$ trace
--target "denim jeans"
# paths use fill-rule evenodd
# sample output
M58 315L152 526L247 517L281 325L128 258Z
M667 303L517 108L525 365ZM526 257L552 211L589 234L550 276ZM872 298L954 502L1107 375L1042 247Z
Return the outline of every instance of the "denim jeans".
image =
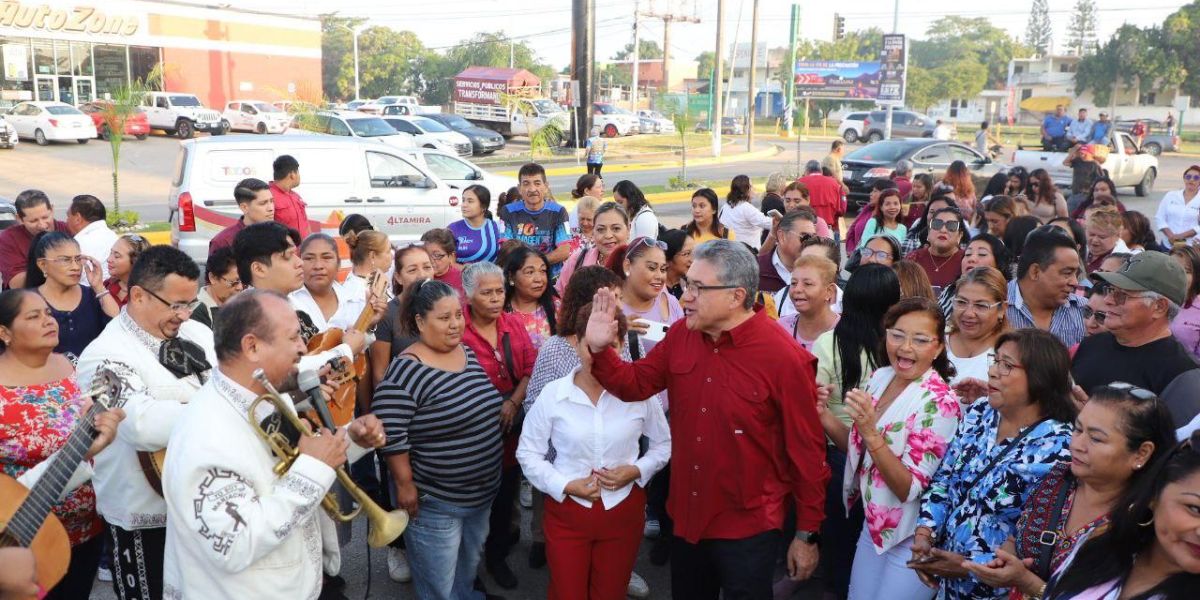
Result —
M472 588L489 528L490 502L477 507L462 507L436 499L427 494L420 497L417 516L411 520L404 534L416 597L425 600L483 600L483 594Z

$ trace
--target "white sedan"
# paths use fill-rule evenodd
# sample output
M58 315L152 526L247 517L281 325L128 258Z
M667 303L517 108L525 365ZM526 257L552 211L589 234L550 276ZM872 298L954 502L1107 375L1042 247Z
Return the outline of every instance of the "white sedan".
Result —
M245 100L228 102L222 114L222 119L227 123L230 130L239 131L251 131L259 134L276 133L284 133L290 125L290 116L285 111L274 105L263 101Z
M470 139L438 122L428 118L416 115L408 116L397 116L389 115L382 118L399 132L406 133L413 135L417 144L422 147L439 150L460 156L472 156L473 148Z
M50 101L30 101L17 104L5 118L15 128L19 137L32 138L40 145L46 145L51 141L76 141L81 145L98 136L92 118L74 107L65 103Z

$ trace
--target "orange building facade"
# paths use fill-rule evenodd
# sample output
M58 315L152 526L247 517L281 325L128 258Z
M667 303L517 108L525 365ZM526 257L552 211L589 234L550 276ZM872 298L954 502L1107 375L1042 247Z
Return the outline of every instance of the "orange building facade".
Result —
M56 100L75 105L106 96L129 81L144 78L161 63L166 91L196 94L208 107L219 109L232 99L278 100L318 98L321 87L321 25L317 19L197 5L173 0L92 0L88 3L55 0L0 0L0 108L27 100Z

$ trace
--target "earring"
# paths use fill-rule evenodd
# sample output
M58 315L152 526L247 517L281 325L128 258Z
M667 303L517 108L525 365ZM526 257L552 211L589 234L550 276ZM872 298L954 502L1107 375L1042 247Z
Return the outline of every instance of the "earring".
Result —
M1150 514L1149 519L1143 522L1135 522L1140 527L1148 527L1152 525L1154 521L1154 515L1153 510L1149 510ZM1134 510L1134 504L1131 503L1128 510L1132 513Z

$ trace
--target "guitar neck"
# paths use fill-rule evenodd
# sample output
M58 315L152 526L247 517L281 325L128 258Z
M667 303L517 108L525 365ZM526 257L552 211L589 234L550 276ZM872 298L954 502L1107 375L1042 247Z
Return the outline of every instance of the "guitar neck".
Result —
M353 325L353 330L365 333L367 329L371 319L375 314L368 297L368 301ZM368 280L368 289L375 289L378 277L378 272Z
M51 463L37 482L32 487L29 494L11 518L5 532L12 535L24 546L29 546L41 525L62 494L75 471L86 455L96 436L94 425L95 417L105 409L98 402L80 420L64 446L54 456Z

